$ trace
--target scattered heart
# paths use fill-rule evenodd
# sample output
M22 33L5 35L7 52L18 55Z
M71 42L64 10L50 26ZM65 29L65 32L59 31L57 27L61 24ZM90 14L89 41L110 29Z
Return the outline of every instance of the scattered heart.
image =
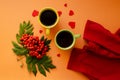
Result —
M58 11L58 15L61 16L62 15L62 11Z
M34 17L38 16L39 12L40 11L34 10L32 13L33 18Z
M69 11L69 16L73 16L74 15L74 11L72 10Z
M65 3L64 6L67 7L67 3Z
M72 21L67 24L73 29L75 28L75 22Z
M43 31L44 30L39 30L39 33L42 33Z
M57 55L57 57L60 57L61 56L59 52Z

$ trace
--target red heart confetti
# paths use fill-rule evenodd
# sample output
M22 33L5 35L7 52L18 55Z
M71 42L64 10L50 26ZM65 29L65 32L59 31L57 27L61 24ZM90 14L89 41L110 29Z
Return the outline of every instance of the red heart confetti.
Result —
M74 15L74 11L72 10L69 11L69 16L73 16Z
M72 21L67 24L73 29L75 28L75 22Z
M39 30L39 33L42 33L43 31L44 30Z
M64 6L67 7L67 3L65 3Z
M57 55L57 57L60 57L61 56L59 52Z
M58 11L58 15L61 16L62 15L62 11Z
M32 13L33 18L34 17L38 16L39 12L40 11L34 10Z

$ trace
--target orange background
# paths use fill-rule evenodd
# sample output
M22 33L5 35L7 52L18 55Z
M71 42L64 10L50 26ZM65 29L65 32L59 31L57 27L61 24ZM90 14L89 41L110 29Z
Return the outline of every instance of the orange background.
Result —
M61 29L67 29L71 30L75 34L81 34L81 38L77 39L76 42L75 47L80 48L82 48L84 44L83 36L82 35L84 31L86 20L92 20L97 22L101 24L107 29L108 29L112 32L115 32L119 27L120 29L120 1L118 0L108 0L110 1L104 0L1 0L0 3L0 80L48 80L88 80L87 78L80 73L66 69L68 61L70 56L70 52L71 50L66 51L62 51L57 48L54 43L54 37L57 31ZM62 15L58 24L55 28L51 29L51 34L47 37L52 40L51 45L51 49L48 53L48 55L52 57L53 63L57 68L50 71L52 72L48 73L47 72L47 77L45 77L39 73L38 73L36 77L32 74L30 74L27 70L25 62L25 59L23 59L24 64L24 68L20 68L20 62L17 62L16 58L18 57L13 53L12 48L14 47L12 46L11 41L16 41L16 40L15 36L19 29L19 23L30 20L33 24L35 28L34 30L35 34L41 36L45 34L45 29L41 27L37 19L39 18L35 17L32 17L32 13L34 9L39 10L44 7L53 7L57 9L58 10L62 11ZM75 21L76 25L75 29L71 29L68 25L69 20L70 21ZM69 10L73 10L75 14L76 15L70 16L68 15L69 11ZM42 28L43 32L41 35L39 32L40 28L41 30ZM67 7L63 7L66 2L68 5ZM56 57L59 52L61 55L60 57Z

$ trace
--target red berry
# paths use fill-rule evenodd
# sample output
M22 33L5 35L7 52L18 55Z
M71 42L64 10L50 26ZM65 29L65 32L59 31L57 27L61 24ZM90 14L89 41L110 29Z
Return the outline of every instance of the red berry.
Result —
M46 53L47 52L43 50L42 53L42 55L45 55Z
M40 49L43 49L44 48L44 44L41 44Z
M45 44L44 40L42 41L40 41L38 36L28 35L29 34L24 34L23 36L22 34L21 41L22 39L21 43L22 45L28 49L29 49L29 55L37 58L38 59L42 58L44 56L42 55L46 55L45 54L48 49L48 48L49 47L45 46L44 42ZM38 53L42 52L41 53L41 54Z
M46 45L44 48L44 51L47 51L48 49L48 47Z
M41 44L44 44L44 41L41 41Z
M37 54L37 59L39 59L43 57L39 54L38 56Z
M33 51L30 51L29 54L31 56L33 56Z
M36 56L40 55L39 54L39 53L35 51L34 54Z

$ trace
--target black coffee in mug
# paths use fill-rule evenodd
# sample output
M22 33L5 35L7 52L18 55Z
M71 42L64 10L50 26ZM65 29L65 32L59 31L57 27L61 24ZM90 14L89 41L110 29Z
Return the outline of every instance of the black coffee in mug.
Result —
M70 32L66 31L61 31L56 37L56 41L59 46L65 48L69 47L73 42L73 36Z
M40 14L39 19L43 25L47 26L51 26L52 25L56 22L57 18L57 16L55 12L56 11L50 10L52 9L47 9L43 11L42 10L41 16Z

